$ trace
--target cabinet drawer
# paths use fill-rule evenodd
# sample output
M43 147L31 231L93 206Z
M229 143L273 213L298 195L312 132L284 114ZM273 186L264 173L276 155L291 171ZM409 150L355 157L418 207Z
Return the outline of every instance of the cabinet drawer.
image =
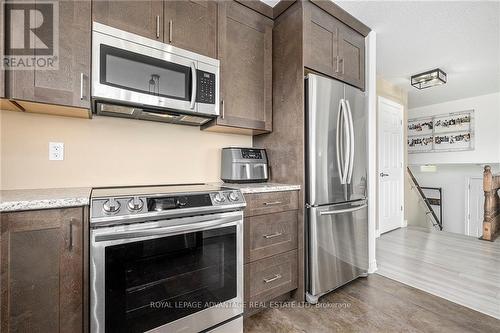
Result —
M258 193L250 194L246 194L245 197L247 204L246 208L244 212L245 217L280 212L298 209L298 191L284 191L280 192Z
M285 253L251 263L245 265L245 301L249 304L248 302L265 302L292 290L297 288L297 250L293 250Z
M245 245L245 262L250 262L267 257L292 250L297 248L297 226L298 212L295 210L278 213L257 216L246 218L244 222Z

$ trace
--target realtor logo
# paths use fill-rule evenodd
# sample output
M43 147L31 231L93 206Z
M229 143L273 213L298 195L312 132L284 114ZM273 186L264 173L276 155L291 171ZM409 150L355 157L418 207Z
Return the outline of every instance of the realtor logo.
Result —
M2 54L2 61L1 65L3 69L12 70L54 70L58 69L59 20L58 3L55 1L6 1L1 4L5 6L5 34L6 38L5 43L5 54Z

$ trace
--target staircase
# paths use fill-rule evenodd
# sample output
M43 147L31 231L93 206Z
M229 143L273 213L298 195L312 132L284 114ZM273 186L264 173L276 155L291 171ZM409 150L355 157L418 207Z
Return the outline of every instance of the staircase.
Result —
M411 189L416 195L419 205L423 210L425 214L425 218L426 222L435 229L441 231L443 230L442 203L442 189L438 187L421 187L418 182L409 168L407 168L407 173L409 177L409 184ZM433 198L427 197L423 190L433 190L439 192L439 198ZM433 206L439 206L439 218L434 209ZM411 225L411 219L407 222Z

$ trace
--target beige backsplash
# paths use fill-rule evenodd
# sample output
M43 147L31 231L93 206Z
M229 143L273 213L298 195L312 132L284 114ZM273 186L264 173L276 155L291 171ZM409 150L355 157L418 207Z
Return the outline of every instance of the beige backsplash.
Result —
M0 111L1 133L1 170L0 189L11 189L94 186L204 182L219 181L220 167L220 148L227 146L251 146L253 139L249 136L203 132L196 127L104 117L95 117L91 120L8 111ZM65 142L64 161L48 161L48 142Z

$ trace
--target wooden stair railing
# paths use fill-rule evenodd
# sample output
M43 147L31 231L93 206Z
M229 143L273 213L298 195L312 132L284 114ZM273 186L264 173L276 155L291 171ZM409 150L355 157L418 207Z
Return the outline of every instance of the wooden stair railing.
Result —
M500 189L500 175L492 175L491 166L487 165L484 167L483 178L483 189L485 197L484 208L483 233L481 239L490 241L494 240L497 234L500 230L500 198L497 191Z
M434 220L433 225L433 226L438 228L442 231L443 230L442 215L442 193L440 189L439 188L440 194L440 212L441 219L437 216L433 208L432 207L431 203L425 194L422 190L422 188L417 181L409 167L407 167L407 171L409 175L411 180L415 186L421 198L428 210L428 214L431 214L432 219ZM434 189L438 190L438 188L431 188L429 189Z

